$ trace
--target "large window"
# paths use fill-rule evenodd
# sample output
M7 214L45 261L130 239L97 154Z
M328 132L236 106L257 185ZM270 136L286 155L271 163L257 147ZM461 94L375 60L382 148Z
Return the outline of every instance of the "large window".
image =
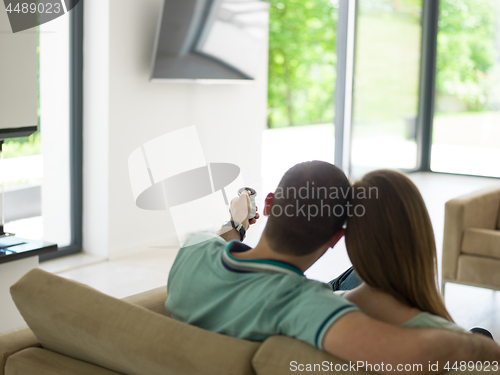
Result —
M436 89L431 169L435 171L482 175L500 177L500 0L441 0L439 6L438 33L437 38Z
M267 123L268 127L263 136L263 180L270 188L274 188L282 174L293 165L304 160L318 159L333 162L334 156L334 108L333 103L336 74L336 34L339 0L271 0L269 33L268 108Z
M337 14L338 2L329 0L289 1L272 0L270 9L269 46L268 127L273 128L302 125L333 123L334 111L333 104L333 89L335 85L335 72L336 53L335 49Z
M38 34L38 66L39 96L38 117L39 131L29 137L11 139L6 141L3 150L2 172L5 189L5 231L20 237L57 243L63 254L80 250L81 212L81 146L81 66L82 1L70 12L32 30Z
M352 134L351 172L355 175L360 175L369 170L383 167L390 168L415 169L417 165L416 127L418 103L421 37L422 33L421 22L422 0L404 0L398 1L384 0L359 0L358 4L354 79L354 100Z
M407 171L431 171L500 177L500 54L500 0L344 0L272 1L271 9L269 70L268 130L264 137L264 178L266 169L280 175L284 168L271 169L279 158L284 166L313 158L331 161L335 152L335 163L355 178L371 170L381 168L395 168ZM332 135L334 117L336 138Z

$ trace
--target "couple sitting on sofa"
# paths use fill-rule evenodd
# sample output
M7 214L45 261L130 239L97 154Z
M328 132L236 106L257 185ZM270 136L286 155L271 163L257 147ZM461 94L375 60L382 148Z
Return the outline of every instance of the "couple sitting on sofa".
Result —
M481 335L470 334L453 323L437 290L436 273L436 251L431 223L423 201L416 187L404 175L390 171L372 172L351 187L343 172L329 163L314 161L293 166L283 177L275 193L268 196L265 209L269 217L261 239L254 249L240 242L244 232L256 219L249 220L249 199L245 192L230 203L231 223L217 235L202 233L192 236L180 250L169 276L166 308L176 319L213 331L245 339L263 341L269 336L281 334L299 339L348 361L383 365L380 370L387 373L408 365L422 365L420 371L433 372L429 365L437 362L440 371L458 361L499 361L500 347L493 341ZM349 270L329 285L306 279L302 274L345 235L348 252L356 272ZM335 290L356 288L347 292L331 292ZM342 228L348 218L347 230Z

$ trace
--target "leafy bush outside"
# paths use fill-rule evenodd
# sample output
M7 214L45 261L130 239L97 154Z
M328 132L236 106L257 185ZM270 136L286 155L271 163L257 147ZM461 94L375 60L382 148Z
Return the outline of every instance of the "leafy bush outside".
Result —
M334 114L333 97L336 73L335 69L336 59L336 30L338 1L324 0L270 0L268 97L268 110L267 123L269 128L319 123L332 122Z
M495 44L497 17L499 16L497 0L441 0L439 13L436 78L436 94L447 94L455 97L465 105L468 111L484 110L487 106L488 92L491 88L491 82L488 78L489 71L493 66L498 53Z
M13 158L17 157L37 155L41 154L41 135L39 131L27 137L16 138L10 139L6 139L2 149L3 153L3 158Z
M335 87L336 33L338 1L322 0L271 0L270 15L268 103L268 114L267 123L269 128L332 122L334 114L333 92ZM500 0L440 0L436 91L437 97L450 96L464 105L466 111L498 110L500 103L492 102L490 93L496 81L491 79L498 54L496 46L496 30L499 14ZM394 0L363 0L363 8L396 13L400 12L402 2ZM386 22L391 22L396 34L401 26L394 17L387 17ZM384 114L384 108L377 108L376 118L387 118L389 114ZM409 87L416 77L408 77L408 82L397 82L402 87ZM404 0L407 5L416 4L421 10L421 0ZM409 44L407 48L421 48ZM420 27L417 22L414 27Z

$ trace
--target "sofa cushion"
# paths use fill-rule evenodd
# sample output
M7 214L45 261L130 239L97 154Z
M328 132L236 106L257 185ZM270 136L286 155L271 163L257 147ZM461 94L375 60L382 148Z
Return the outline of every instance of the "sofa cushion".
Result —
M477 286L500 289L500 272L498 271L500 268L500 260L490 258L467 255L461 255L458 261L457 282Z
M306 343L284 336L273 336L266 340L261 346L252 360L252 364L257 374L262 375L275 375L288 374L297 372L304 373L338 373L338 370L349 370L347 362L341 360ZM364 375L371 373L360 369L355 374ZM337 365L337 371L334 370ZM309 363L310 367L306 367ZM340 367L344 364L344 368Z
M113 298L84 285L68 280L38 269L33 269L11 287L11 293L14 301L20 312L44 348L87 362L126 374L148 375L181 374L254 374L250 362L260 344L225 336L182 323L121 300Z
M15 353L27 348L32 347L41 347L41 345L36 337L33 333L29 328L25 328L17 331L6 334L0 336L0 375L4 375L5 364L8 358Z
M40 348L29 348L21 351L9 357L6 365L5 372L6 375L69 375L120 375L117 372L109 370L59 354Z
M480 255L500 259L500 230L495 230L475 228L469 228L465 230L462 243L462 253L473 255Z

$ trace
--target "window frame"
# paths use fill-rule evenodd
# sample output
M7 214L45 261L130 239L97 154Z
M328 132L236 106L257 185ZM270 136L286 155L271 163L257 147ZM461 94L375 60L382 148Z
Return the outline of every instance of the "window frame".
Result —
M70 195L71 241L70 245L59 248L57 252L48 253L40 256L40 262L64 256L77 253L82 251L82 229L83 181L83 71L83 1L79 1L78 4L67 14L70 18L70 116L69 120L70 132Z
M421 53L417 121L417 158L416 169L400 169L407 173L425 172L496 179L500 179L500 177L464 174L459 173L435 171L431 170L431 161L435 95L437 48L437 43L440 0L422 0L422 22ZM345 79L349 79L349 72L356 58L355 51L357 12L359 0L340 0L339 7L339 18L337 26L337 84L335 90L335 164L343 169L349 177L351 173L352 106L345 106L345 95L350 94L352 104L353 96L353 82L347 83ZM349 12L354 12L354 25L349 28ZM348 43L349 33L353 33L354 43ZM346 91L346 84L351 84L351 89ZM349 53L353 54L353 59L347 59ZM351 2L355 2L354 6L348 7ZM347 51L350 47L353 51Z
M431 172L430 163L431 165L432 137L435 96L436 65L437 51L438 17L439 19L439 0L435 1L423 0L422 19L421 54L420 73L419 102L418 108L417 123L417 168L407 172Z

